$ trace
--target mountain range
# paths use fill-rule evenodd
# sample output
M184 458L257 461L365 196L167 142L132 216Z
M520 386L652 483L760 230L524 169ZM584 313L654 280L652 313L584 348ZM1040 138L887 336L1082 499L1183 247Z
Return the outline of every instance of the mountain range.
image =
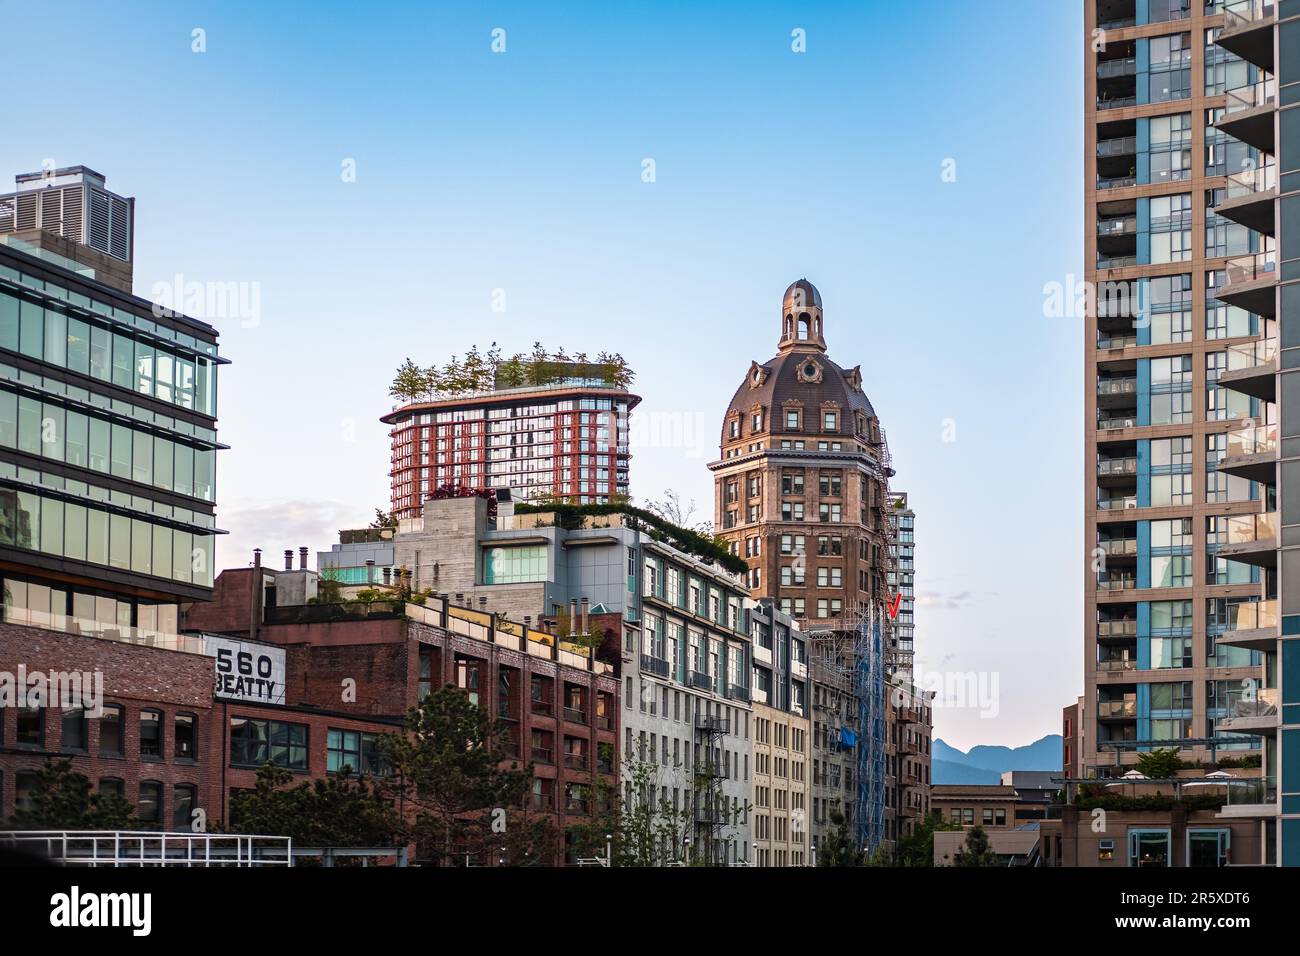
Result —
M933 784L999 784L1002 772L1009 770L1060 770L1062 765L1062 737L1053 733L1022 747L977 745L965 753L936 738L933 742L932 752L931 779Z

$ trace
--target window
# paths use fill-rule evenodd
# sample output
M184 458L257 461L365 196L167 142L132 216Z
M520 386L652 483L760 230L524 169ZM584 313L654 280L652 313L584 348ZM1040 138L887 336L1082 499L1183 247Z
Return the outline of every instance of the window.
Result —
M545 545L487 548L484 555L484 584L527 583L547 580L547 549Z
M232 717L230 721L231 749L231 765L258 768L268 762L293 770L306 771L308 767L307 748L307 726L277 721Z
M327 772L338 773L346 766L356 775L368 774L377 775L381 773L381 769L377 746L378 738L376 734L330 728L327 734Z
M61 720L61 729L62 737L60 749L64 752L86 752L88 745L88 723L84 708L73 708L64 711Z
M102 713L99 719L99 752L101 756L118 757L123 756L123 709L121 705L115 704L105 704L102 709Z
M195 716L191 714L177 714L174 720L174 757L178 760L197 760L197 744Z
M45 711L43 707L22 707L17 710L17 722L15 742L18 746L39 748L44 746L44 715Z
M162 818L162 784L158 781L142 781L139 786L139 797L137 809L137 819L142 823L160 825Z
M787 431L796 431L800 430L800 412L796 410L787 410L785 413L785 427Z
M197 788L190 784L178 784L173 787L172 814L172 821L173 829L177 831L183 831L191 829L194 811L197 800Z
M832 411L827 411L823 413L823 431L828 432L833 432L837 431L837 423L838 417L836 412Z
M1169 867L1169 852L1170 834L1168 830L1130 830L1128 834L1129 852L1129 865L1136 867Z
M162 713L156 710L148 709L140 712L139 740L140 756L144 759L162 759L163 755L162 736Z

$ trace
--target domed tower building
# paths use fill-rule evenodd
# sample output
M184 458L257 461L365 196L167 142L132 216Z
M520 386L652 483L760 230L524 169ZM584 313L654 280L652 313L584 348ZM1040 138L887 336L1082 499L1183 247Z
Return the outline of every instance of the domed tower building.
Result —
M727 409L722 428L720 458L709 466L715 477L715 529L749 565L748 584L755 600L769 599L798 624L803 640L765 649L755 640L755 713L765 706L809 721L807 807L790 807L793 825L806 825L811 837L810 862L815 862L815 847L834 826L831 814L842 811L862 846L875 848L893 836L886 833L887 666L901 663L891 652L888 608L891 535L890 462L884 431L864 390L860 367L843 368L828 355L822 297L815 286L803 278L790 285L783 296L777 354L765 362L753 361ZM756 815L778 811L764 806L764 794L756 783Z

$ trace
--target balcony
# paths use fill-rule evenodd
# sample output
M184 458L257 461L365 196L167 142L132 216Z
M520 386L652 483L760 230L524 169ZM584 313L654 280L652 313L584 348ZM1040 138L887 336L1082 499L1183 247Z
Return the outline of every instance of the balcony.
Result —
M669 674L669 664L666 660L650 655L642 654L640 657L640 666L642 670L663 678L667 678Z
M1100 238L1115 237L1132 237L1137 235L1136 216L1121 216L1116 218L1099 219L1097 223L1097 233Z
M692 670L688 672L688 682L689 686L699 689L708 690L712 690L713 684L712 680L708 674Z
M1116 269L1139 265L1137 256L1132 254L1118 254L1104 255L1099 253L1097 257L1097 269Z
M1228 629L1215 638L1216 644L1227 644L1260 651L1276 651L1279 634L1279 608L1277 599L1261 600L1228 605Z
M1119 378L1107 378L1099 379L1097 383L1098 406L1112 407L1127 405L1131 406L1137 393L1137 382L1136 377L1123 377Z
M790 664L791 676L802 680L807 678L808 674L806 661L800 660L792 660Z
M588 760L586 754L567 752L564 756L564 767L571 770L584 771L588 770Z
M550 764L553 762L552 753L552 749L535 746L531 748L531 757L533 761L545 764Z
M1118 620L1103 620L1098 622L1097 631L1098 640L1104 642L1137 638L1137 622L1133 619L1120 619Z
M1216 292L1218 300L1270 319L1276 316L1275 288L1278 280L1276 250L1269 251L1227 259L1225 264L1226 284Z
M1137 427L1136 409L1128 408L1102 415L1099 409L1098 422L1097 426L1099 430L1116 430Z
M1225 803L1217 814L1218 818L1264 818L1277 817L1279 810L1276 777L1266 777L1240 778L1224 782L1227 791Z
M1138 345L1136 334L1114 333L1098 330L1097 345L1098 350L1121 349Z
M1216 128L1245 143L1271 155L1275 155L1274 114L1276 109L1277 91L1276 79L1268 78L1257 83L1227 91L1224 117L1216 124Z
M585 710L578 708L567 706L563 708L563 715L565 720L573 723L586 725L587 721L587 715Z
M725 734L729 732L729 722L727 718L709 715L697 714L695 721L695 727L697 731L709 733Z
M1276 467L1278 444L1278 425L1266 425L1242 429L1227 433L1226 453L1217 466L1218 471L1250 480L1271 484L1276 482Z
M1116 511L1134 509L1138 507L1137 496L1133 494L1120 494L1116 495L1099 495L1096 508L1100 511Z
M762 664L769 666L773 666L773 650L769 647L765 647L756 642L752 646L752 655L755 663Z
M1238 561L1256 566L1274 568L1277 563L1278 531L1278 516L1276 511L1257 514L1234 515L1219 519L1219 524L1226 524L1226 537L1215 553L1217 557Z
M1273 26L1276 21L1276 0L1229 0L1224 6L1223 28L1217 40L1219 46L1245 60L1270 72L1274 71Z
M1135 57L1126 57L1117 59L1105 60L1098 63L1097 68L1097 76L1100 80L1120 77L1137 76L1137 61Z
M1097 157L1102 158L1107 158L1123 156L1136 155L1137 151L1137 137L1133 135L1112 138L1099 141L1097 145Z
M1123 457L1119 458L1102 458L1097 461L1097 472L1098 478L1134 478L1137 473L1137 457Z
M1244 170L1227 177L1225 199L1215 207L1215 212L1222 217L1269 236L1275 235L1275 216L1274 201L1278 195L1277 163L1271 162L1257 168Z
M1136 669L1136 657L1125 655L1119 656L1110 656L1099 659L1097 663L1097 670L1099 674L1109 674L1119 672L1128 672Z
M749 688L741 685L729 684L727 696L731 699L748 702L750 701L750 693Z
M1108 560L1115 559L1121 559L1136 558L1137 552L1137 538L1108 538L1099 540L1097 546Z
M1230 716L1218 718L1215 725L1217 731L1250 734L1265 737L1275 737L1280 723L1280 701L1279 690L1275 688L1256 688L1253 700L1239 699L1234 701Z
M1250 342L1226 348L1227 368L1217 379L1218 385L1270 402L1276 399L1276 376L1278 372L1278 352L1277 339L1271 336Z
M1129 572L1102 572L1098 575L1096 585L1098 592L1115 592L1136 589L1136 574Z
M1115 701L1099 701L1097 705L1097 719L1102 720L1129 720L1136 719L1136 700L1119 700Z

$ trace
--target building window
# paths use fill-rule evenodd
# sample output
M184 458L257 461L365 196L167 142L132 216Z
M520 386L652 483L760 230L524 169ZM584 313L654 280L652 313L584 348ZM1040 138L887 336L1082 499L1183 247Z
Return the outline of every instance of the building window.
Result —
M833 432L837 431L837 413L832 411L823 412L823 431L829 432Z
M293 770L306 771L308 767L307 747L308 729L306 725L267 720L258 720L233 716L230 721L231 749L231 766L260 767L268 762Z
M17 710L17 722L15 742L18 746L39 748L44 746L44 707L22 707Z
M116 757L123 757L123 709L121 705L115 704L105 704L102 709L102 713L99 719L99 752L101 756Z
M62 736L60 749L64 752L86 752L88 745L88 723L84 709L80 708L74 708L62 712L61 725Z
M162 818L162 784L158 781L142 781L139 786L139 797L136 816L139 822L160 825Z
M163 755L162 734L162 715L161 711L149 709L141 711L139 729L139 749L141 759L162 759Z
M191 714L177 714L174 720L174 759L193 761L197 759L197 742L195 716Z
M547 580L547 548L544 544L523 546L487 548L484 555L484 584L530 583Z
M341 772L346 765L354 775L379 775L381 771L377 745L378 739L376 734L330 728L327 734L327 772L334 773Z
M197 788L190 784L178 784L173 787L172 818L173 829L177 831L185 831L191 829L193 812L195 808L197 795Z

